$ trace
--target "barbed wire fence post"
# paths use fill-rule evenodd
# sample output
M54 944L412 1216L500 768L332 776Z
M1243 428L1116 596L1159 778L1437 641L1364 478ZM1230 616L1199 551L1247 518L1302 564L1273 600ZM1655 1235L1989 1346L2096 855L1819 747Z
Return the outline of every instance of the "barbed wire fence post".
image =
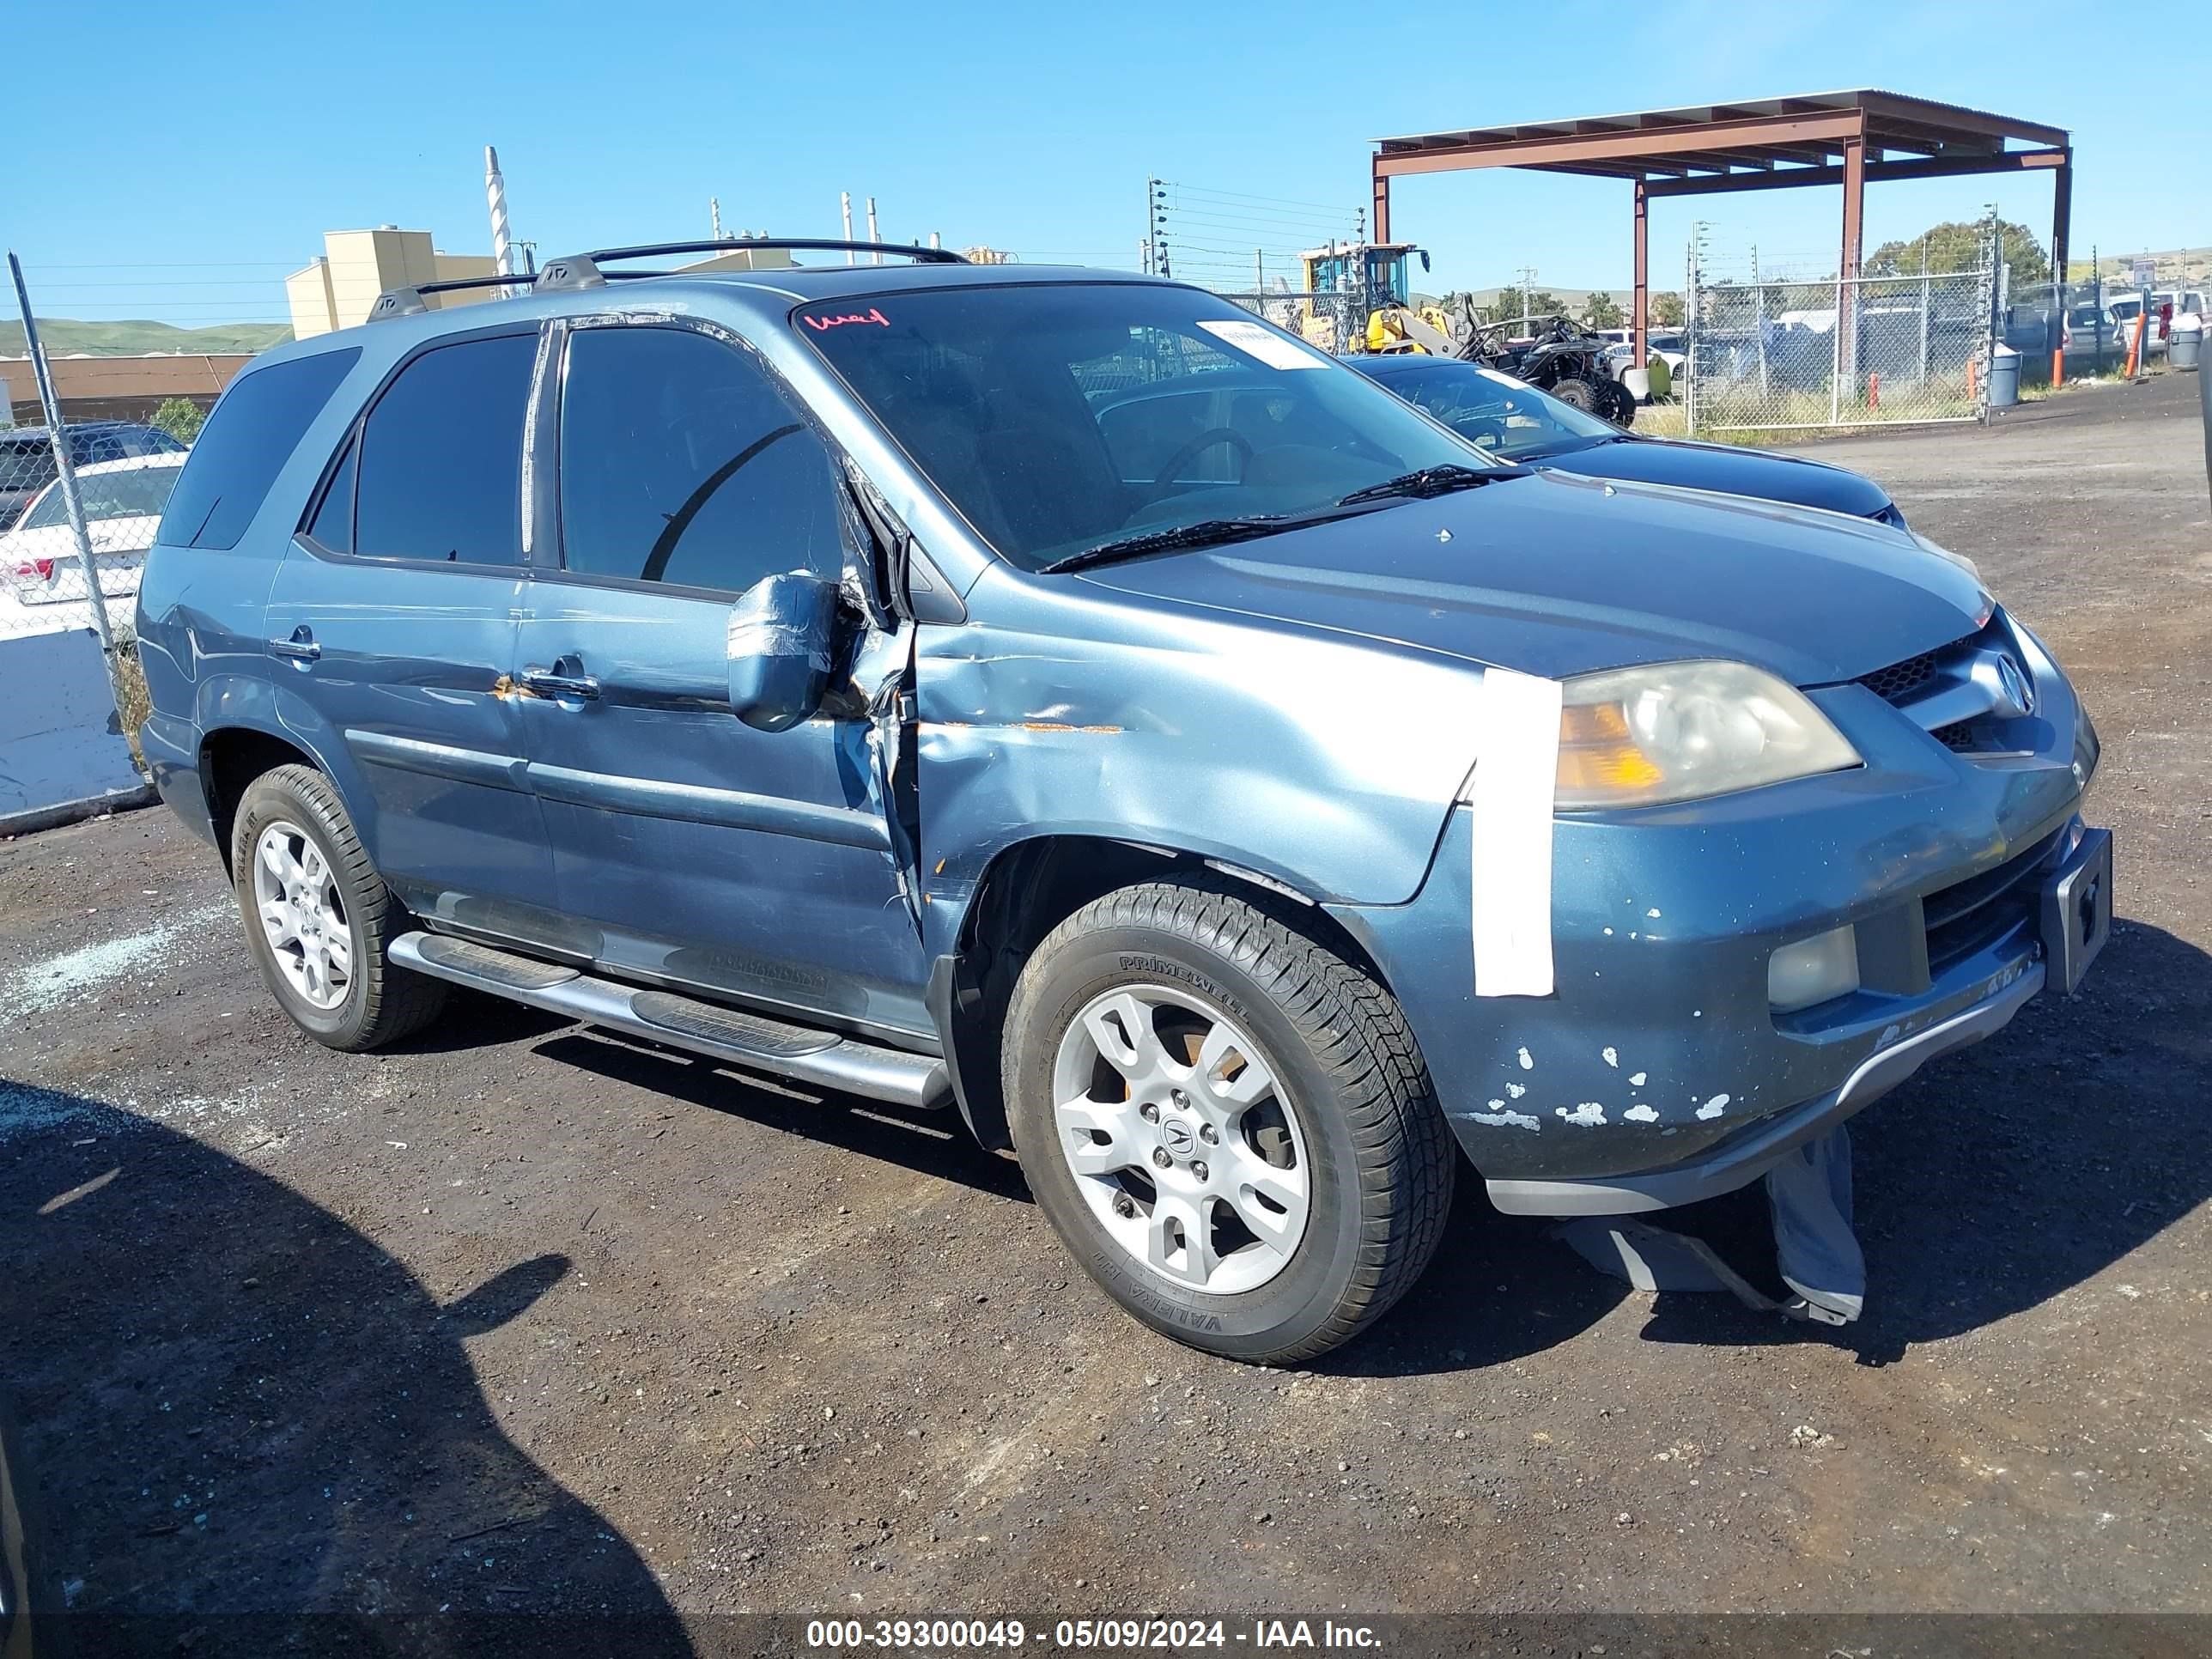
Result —
M1700 357L1703 348L1700 295L1700 266L1706 227L1703 222L1693 223L1686 256L1686 286L1683 338L1685 355L1681 393L1686 431L1693 436L1698 430L1700 413L1698 392Z
M1996 366L1996 351L2001 325L2003 286L2001 269L2002 262L2002 223L1996 203L1988 204L1984 236L1980 310L1982 331L1978 351L1980 368L1975 394L1973 418L1979 425L1987 426L1990 417L1992 375Z
M86 586L86 605L101 653L110 691L120 721L125 719L126 700L119 676L115 635L108 616L99 578L96 553L76 477L69 440L50 366L40 338L20 260L11 249L7 258L25 333L26 352L31 364L42 415L52 448L56 489L63 499L68 530Z

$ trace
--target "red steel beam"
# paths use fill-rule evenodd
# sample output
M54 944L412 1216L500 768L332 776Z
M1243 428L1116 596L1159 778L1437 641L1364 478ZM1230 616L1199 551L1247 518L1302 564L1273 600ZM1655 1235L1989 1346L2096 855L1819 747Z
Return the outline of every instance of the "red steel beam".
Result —
M1787 145L1833 141L1837 146L1863 134L1863 113L1855 108L1819 115L1790 115L1575 136L1437 146L1420 149L1381 149L1372 163L1378 178L1494 167L1534 167L1684 155L1701 150L1755 149L1764 141Z
M1913 99L1873 93L1863 97L1859 106L1865 111L1871 129L1911 128L1949 136L1949 143L1966 137L2010 139L2055 147L2064 147L2069 136L2064 129Z
M2059 167L2066 164L2071 152L2063 149L2013 151L2006 155L1924 158L1901 161L1866 163L1863 178L1869 182L1960 176ZM1836 185L1844 183L1845 169L1841 164L1762 173L1652 181L1649 191L1655 197Z

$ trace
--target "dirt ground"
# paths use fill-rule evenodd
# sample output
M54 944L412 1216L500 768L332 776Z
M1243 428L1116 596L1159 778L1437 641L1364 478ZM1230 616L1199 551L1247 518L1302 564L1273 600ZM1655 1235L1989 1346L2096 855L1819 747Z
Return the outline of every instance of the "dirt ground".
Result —
M2080 1000L2038 999L2005 1034L1926 1072L1854 1124L1869 1315L1840 1334L1775 1324L1719 1297L1638 1295L1597 1276L1534 1221L1492 1214L1469 1180L1434 1271L1382 1328L1310 1370L1256 1370L1193 1354L1135 1326L1072 1270L1011 1164L974 1150L953 1123L790 1094L504 1005L466 1000L424 1042L382 1058L333 1055L295 1034L256 980L216 860L157 810L0 844L0 1388L51 1592L78 1609L170 1615L258 1610L668 1613L664 1647L680 1652L726 1613L1106 1614L1143 1613L1942 1611L2212 1613L2212 541L2192 382L2171 376L2051 400L1992 428L1844 440L1817 452L1884 480L1922 531L1973 558L2082 685L2106 744L2091 814L2118 835L2119 929ZM1716 1224L1758 1235L1750 1194Z

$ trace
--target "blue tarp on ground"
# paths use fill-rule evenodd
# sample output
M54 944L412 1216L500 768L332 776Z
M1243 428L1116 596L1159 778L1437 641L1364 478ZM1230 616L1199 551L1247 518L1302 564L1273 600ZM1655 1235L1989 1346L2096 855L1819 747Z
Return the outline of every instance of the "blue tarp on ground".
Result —
M119 726L97 638L88 629L75 629L0 639L0 823L23 814L138 790L142 784Z

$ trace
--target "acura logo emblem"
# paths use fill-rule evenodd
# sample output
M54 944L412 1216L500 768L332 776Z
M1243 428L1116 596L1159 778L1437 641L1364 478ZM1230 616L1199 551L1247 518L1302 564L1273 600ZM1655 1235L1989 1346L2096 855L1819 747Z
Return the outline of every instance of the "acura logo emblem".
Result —
M2033 686L2017 662L2007 652L1989 649L1976 655L1970 670L1970 679L1990 698L1990 713L2000 719L2015 719L2033 714L2036 704Z

